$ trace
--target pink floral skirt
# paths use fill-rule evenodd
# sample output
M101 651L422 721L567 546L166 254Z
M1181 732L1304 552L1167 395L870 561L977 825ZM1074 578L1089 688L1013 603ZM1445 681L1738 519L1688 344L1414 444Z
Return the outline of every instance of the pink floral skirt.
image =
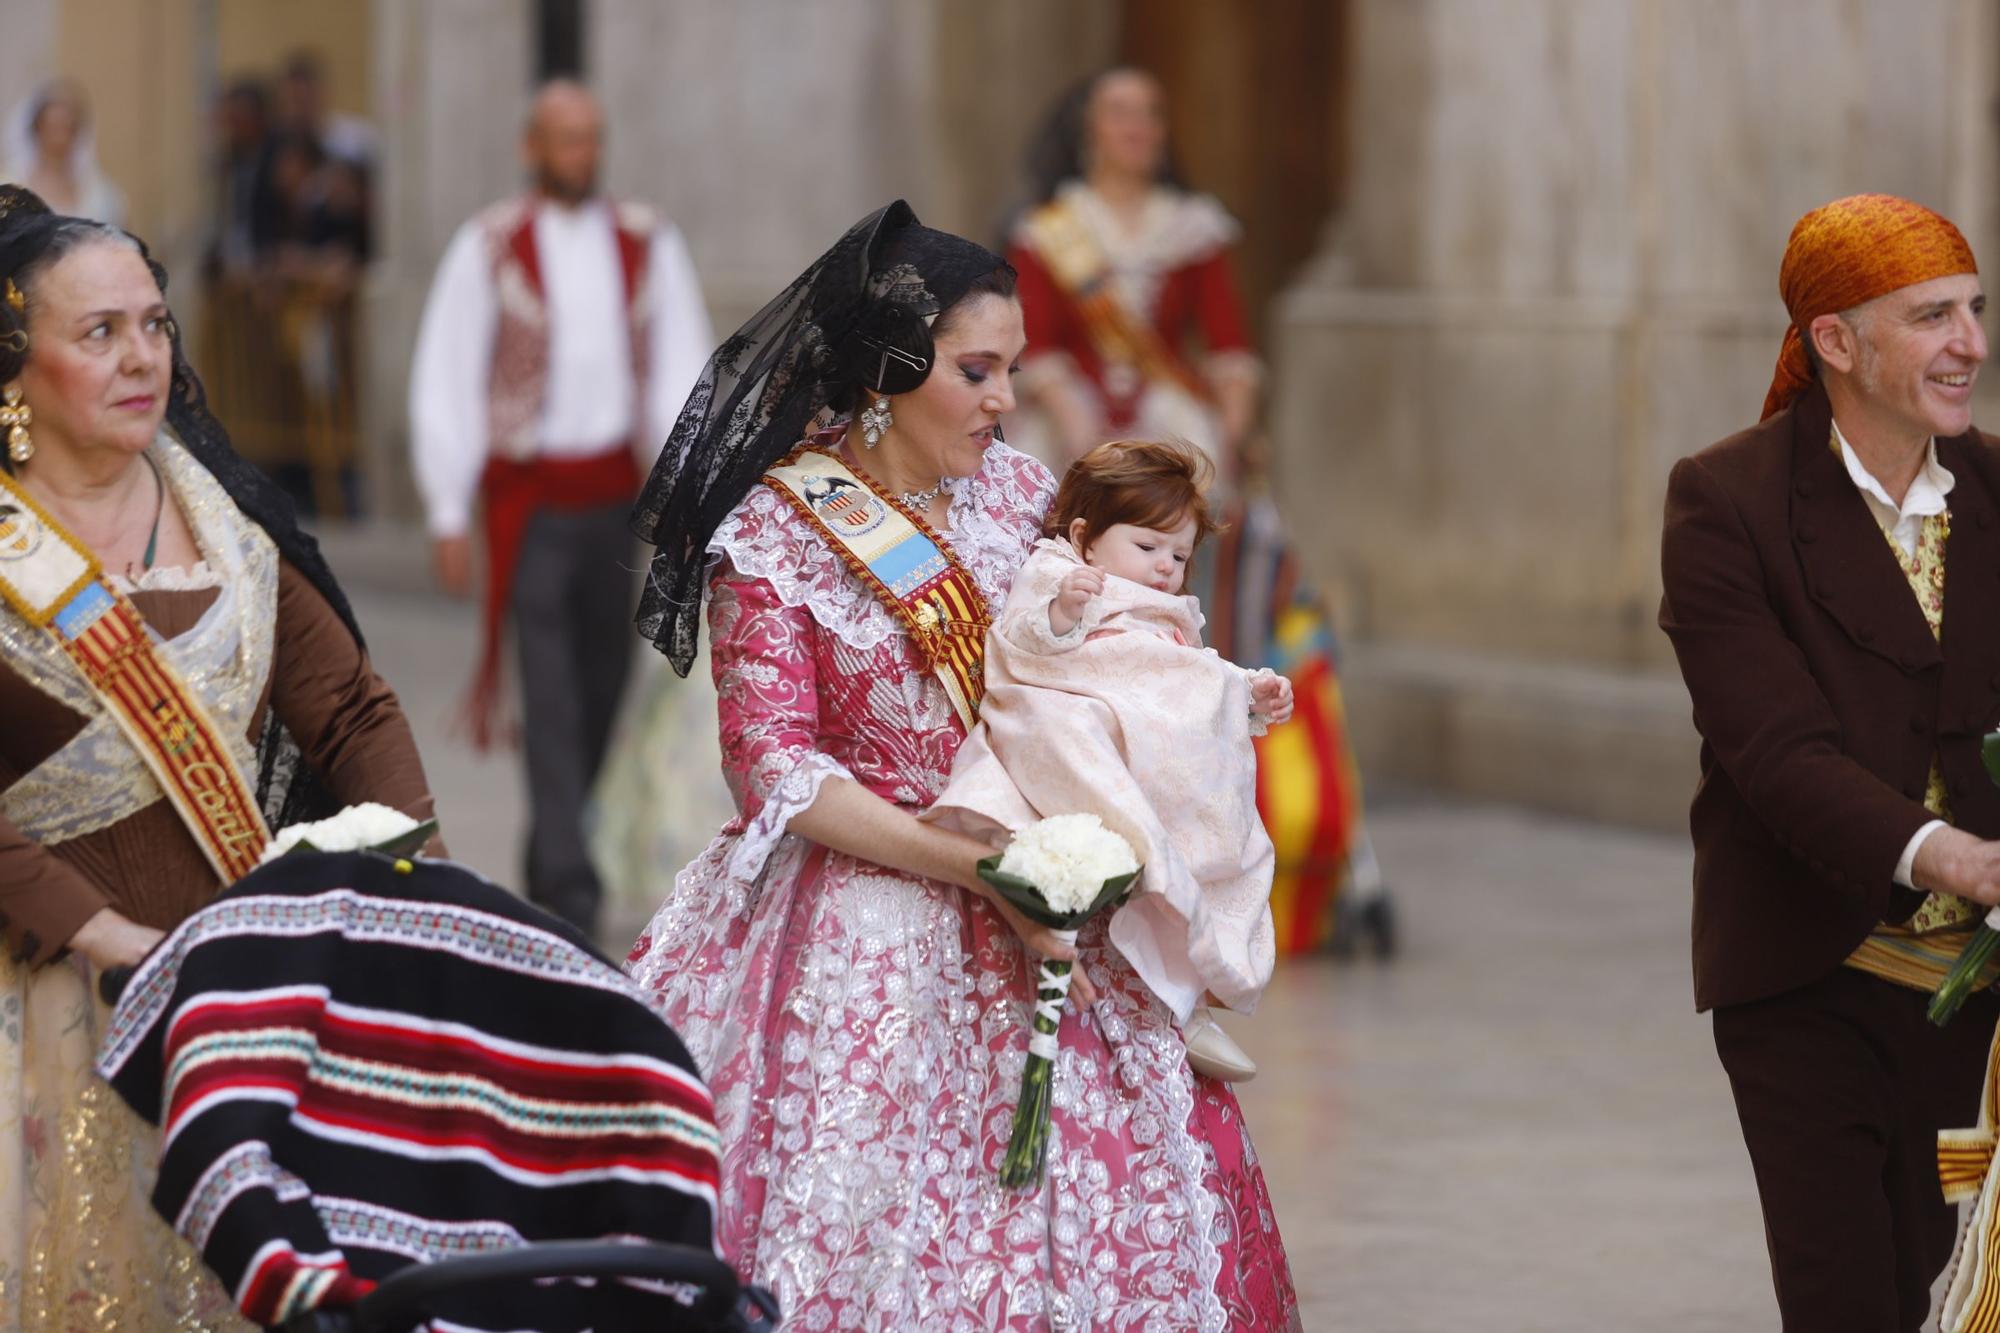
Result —
M1005 1191L997 1181L1024 1062L1033 973L1027 952L996 911L971 895L786 837L753 883L724 872L734 838L726 834L687 870L627 962L708 1075L724 1136L722 1245L742 1274L777 1291L789 1328L925 1330L1285 1330L1299 1327L1296 1297L1266 1187L1236 1100L1227 1087L1192 1075L1178 1028L1094 925L1080 941L1082 964L1102 997L1093 1010L1063 1018L1046 1183L1034 1192Z

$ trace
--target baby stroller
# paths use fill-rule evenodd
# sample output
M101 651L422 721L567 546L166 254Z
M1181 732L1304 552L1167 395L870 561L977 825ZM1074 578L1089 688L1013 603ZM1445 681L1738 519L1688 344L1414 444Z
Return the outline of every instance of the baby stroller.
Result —
M178 928L133 973L106 973L102 985L116 1006L99 1055L99 1071L136 1111L163 1131L154 1207L196 1246L246 1316L268 1328L317 1333L776 1329L779 1315L768 1293L740 1285L713 1245L720 1154L711 1101L686 1050L625 976L570 929L457 864L348 853L292 855L254 872Z

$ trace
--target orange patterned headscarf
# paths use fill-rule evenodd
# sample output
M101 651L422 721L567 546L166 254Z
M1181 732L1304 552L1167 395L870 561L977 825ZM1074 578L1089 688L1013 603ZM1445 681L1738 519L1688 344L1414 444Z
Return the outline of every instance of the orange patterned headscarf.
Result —
M1764 419L1788 406L1813 380L1802 337L1814 318L1841 312L1902 288L1941 277L1978 272L1974 257L1962 234L1951 222L1920 204L1891 195L1865 194L1839 199L1804 214L1793 228L1781 266L1779 291L1791 318L1763 410Z

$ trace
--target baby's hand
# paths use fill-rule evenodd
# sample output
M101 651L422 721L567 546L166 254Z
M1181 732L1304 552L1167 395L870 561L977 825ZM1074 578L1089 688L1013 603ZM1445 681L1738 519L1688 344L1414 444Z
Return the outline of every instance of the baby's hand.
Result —
M1251 684L1251 709L1265 718L1274 727L1289 721L1294 711L1293 687L1289 679L1282 675L1271 674L1260 676Z
M1104 585L1104 575L1100 570L1083 565L1064 576L1049 610L1051 632L1059 637L1069 634L1081 620L1091 598L1102 592Z

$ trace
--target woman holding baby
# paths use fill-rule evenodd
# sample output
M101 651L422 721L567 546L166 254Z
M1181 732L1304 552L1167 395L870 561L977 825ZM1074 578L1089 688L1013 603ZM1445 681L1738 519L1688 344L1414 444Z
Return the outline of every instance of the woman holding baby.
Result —
M683 672L692 659L704 605L718 690L724 763L741 813L688 869L628 960L711 1080L725 1141L722 1246L743 1272L776 1288L791 1323L924 1329L1294 1328L1298 1307L1267 1192L1233 1094L1190 1070L1175 1016L1094 924L1072 948L993 899L973 870L989 844L918 818L945 791L984 694L986 639L1039 537L1056 487L1050 472L995 438L1025 339L1011 268L987 249L925 227L899 202L865 219L719 349L687 404L640 504L639 520L656 545L640 626ZM1047 1182L1038 1192L1004 1191L996 1177L1018 1090L1037 956L1078 958L1075 1004L1063 1019Z

